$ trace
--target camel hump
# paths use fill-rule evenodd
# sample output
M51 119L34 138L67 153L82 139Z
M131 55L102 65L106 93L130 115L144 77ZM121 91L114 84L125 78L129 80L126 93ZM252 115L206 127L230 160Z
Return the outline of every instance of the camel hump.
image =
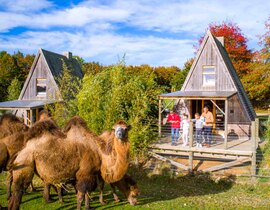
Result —
M40 136L46 132L51 134L55 136L56 137L63 137L65 136L61 131L59 127L55 124L55 122L49 119L47 120L37 121L28 131L26 137L27 140L34 138L36 138Z
M70 130L72 126L80 127L84 127L83 128L88 130L87 123L86 124L85 120L78 116L75 116L71 118L66 125L63 130L65 133L69 131Z
M2 132L2 134L0 136L4 137L5 136L10 135L17 132L26 131L28 128L19 118L14 115L9 113L10 114L5 114L1 117L0 122L0 128Z
M17 117L14 115L10 113L6 113L8 114L4 114L1 118L0 121L0 125L6 124L6 123L21 122L18 117Z

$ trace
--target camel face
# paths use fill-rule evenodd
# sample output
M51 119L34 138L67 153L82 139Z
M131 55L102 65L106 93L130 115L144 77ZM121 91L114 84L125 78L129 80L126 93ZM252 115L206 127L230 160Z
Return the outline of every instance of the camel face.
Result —
M118 139L123 140L123 139L127 138L127 133L126 129L121 127L117 127L115 131L115 134Z
M128 136L128 132L131 128L131 126L128 126L125 122L121 121L119 121L113 128L115 131L115 135L118 139L122 141L127 140Z

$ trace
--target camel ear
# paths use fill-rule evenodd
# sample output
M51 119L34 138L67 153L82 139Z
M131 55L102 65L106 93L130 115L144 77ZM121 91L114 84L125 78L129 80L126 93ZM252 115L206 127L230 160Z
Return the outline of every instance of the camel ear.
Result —
M128 131L132 129L132 126L130 124L127 128Z

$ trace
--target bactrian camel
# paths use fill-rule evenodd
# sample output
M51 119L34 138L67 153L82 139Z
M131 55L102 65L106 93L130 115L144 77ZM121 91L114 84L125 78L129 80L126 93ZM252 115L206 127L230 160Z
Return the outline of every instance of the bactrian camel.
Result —
M35 172L46 183L56 185L65 183L71 180L76 180L77 198L77 209L81 209L81 204L86 196L86 209L90 209L89 202L89 197L84 195L91 193L95 187L95 179L100 170L103 180L109 183L117 182L123 177L127 170L129 163L129 149L130 145L128 139L128 131L130 128L125 122L120 121L114 125L111 140L107 143L88 130L84 121L78 117L74 117L70 122L70 126L67 126L66 135L50 120L43 120L37 123L30 128L26 139L28 141L24 149L20 151L13 165L13 179L14 189L9 204L9 209L14 210L19 208L24 191L29 185ZM81 141L82 137L86 141Z

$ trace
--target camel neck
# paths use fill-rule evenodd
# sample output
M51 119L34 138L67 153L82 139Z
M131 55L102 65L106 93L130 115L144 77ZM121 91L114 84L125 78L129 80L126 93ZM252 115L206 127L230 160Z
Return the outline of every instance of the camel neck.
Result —
M119 141L115 136L112 142L112 150L111 154L106 156L107 157L103 157L102 162L101 173L103 178L106 182L111 183L118 181L123 177L127 170L129 163L129 149L130 145L129 142L123 142Z

